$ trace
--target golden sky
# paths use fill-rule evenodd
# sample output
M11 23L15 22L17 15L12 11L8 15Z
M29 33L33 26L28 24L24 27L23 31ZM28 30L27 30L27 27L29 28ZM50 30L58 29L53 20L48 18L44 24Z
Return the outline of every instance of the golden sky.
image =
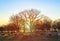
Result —
M0 26L8 24L8 19L4 18L1 18L0 16Z

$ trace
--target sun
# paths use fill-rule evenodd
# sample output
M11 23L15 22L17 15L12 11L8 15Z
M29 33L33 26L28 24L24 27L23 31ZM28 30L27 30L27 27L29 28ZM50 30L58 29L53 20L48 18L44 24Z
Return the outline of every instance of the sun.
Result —
M22 31L25 35L30 34L34 31L33 30L34 26L32 21L28 18L24 21L24 24L21 30L21 33Z

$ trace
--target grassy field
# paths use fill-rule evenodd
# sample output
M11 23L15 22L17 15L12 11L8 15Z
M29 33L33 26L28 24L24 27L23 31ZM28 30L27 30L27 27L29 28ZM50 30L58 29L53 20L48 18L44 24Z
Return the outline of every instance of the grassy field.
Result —
M0 41L60 41L60 36L48 36L42 35L37 33L37 34L26 35L16 34L18 33L14 34L0 34Z

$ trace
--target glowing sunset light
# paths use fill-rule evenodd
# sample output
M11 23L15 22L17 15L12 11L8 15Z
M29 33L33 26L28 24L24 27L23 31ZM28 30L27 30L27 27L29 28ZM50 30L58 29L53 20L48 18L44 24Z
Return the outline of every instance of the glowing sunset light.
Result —
M9 19L0 18L0 26L5 25L6 25L10 22L8 21Z
M0 41L60 41L60 0L0 0Z

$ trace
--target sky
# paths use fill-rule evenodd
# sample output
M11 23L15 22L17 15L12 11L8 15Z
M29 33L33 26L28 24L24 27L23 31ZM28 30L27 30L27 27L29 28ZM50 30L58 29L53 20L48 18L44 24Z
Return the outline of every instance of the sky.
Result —
M51 18L60 18L60 0L0 0L0 25L8 23L9 19L11 15L16 14L23 10L28 9L33 9L31 8L35 9L38 9L41 13L42 14L43 14Z

